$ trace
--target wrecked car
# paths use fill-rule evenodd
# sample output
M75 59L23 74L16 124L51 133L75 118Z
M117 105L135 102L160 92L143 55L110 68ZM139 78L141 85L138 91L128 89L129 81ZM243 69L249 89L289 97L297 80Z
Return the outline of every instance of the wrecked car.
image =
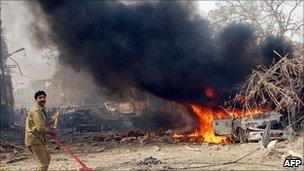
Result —
M274 140L283 140L287 138L291 135L290 131L283 124L283 118L281 114L274 112L265 112L258 114L254 115L250 115L238 118L229 117L228 119L214 119L213 125L215 134L218 135L222 135L231 136L233 141L237 142L256 141L261 140L264 130L269 122L271 127L270 134L270 138Z

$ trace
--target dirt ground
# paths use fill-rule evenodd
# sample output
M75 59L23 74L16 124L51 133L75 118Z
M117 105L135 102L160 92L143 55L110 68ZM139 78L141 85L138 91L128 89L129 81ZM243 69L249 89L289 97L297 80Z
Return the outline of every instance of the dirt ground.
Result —
M115 169L120 170L135 170L150 169L157 170L162 169L171 170L169 169L178 170L182 169L197 170L212 170L216 169L225 170L283 170L290 169L283 167L283 161L282 156L289 150L303 154L304 150L303 144L304 136L301 135L290 141L283 141L276 143L274 150L269 155L265 156L266 150L260 148L260 143L254 143L233 144L219 145L203 143L196 144L184 142L174 142L166 141L156 136L149 141L152 137L144 138L140 138L140 136L125 136L125 138L118 138L114 136L107 139L108 135L104 133L79 133L61 136L62 141L73 149L78 156L93 170ZM66 154L54 144L49 143L48 147L51 153L52 159L49 170L78 170L79 166L76 161ZM27 152L23 152L24 159L12 161L7 152L9 152L2 149L1 154L1 165L0 170L35 170L35 163ZM17 138L15 137L14 141L6 137L4 141L13 143L22 146L22 135ZM155 158L150 164L143 162L145 158L151 157ZM290 168L291 170L303 170L303 165L297 168Z

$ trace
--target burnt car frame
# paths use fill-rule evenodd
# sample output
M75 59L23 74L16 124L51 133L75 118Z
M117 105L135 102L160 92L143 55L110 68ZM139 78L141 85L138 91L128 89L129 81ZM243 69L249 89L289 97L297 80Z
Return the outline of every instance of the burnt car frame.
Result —
M283 140L291 136L291 134L287 127L283 126L282 115L275 112L263 112L263 113L235 118L228 112L228 119L214 119L213 124L214 131L216 135L220 135L231 136L232 140L235 142L258 141L261 140L264 130L270 121L270 138L274 140Z

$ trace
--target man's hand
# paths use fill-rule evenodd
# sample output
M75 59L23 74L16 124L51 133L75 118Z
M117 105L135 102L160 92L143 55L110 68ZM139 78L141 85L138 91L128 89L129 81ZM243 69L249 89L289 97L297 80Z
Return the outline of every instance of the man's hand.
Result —
M52 138L53 139L57 138L57 130L56 129L52 129L48 131L47 130L47 134L49 134Z
M52 115L51 118L51 122L53 122L57 119L59 119L59 112L58 111Z
M58 137L57 136L57 131L54 131L50 133L50 137L51 136L54 138Z
M57 127L57 122L59 118L59 112L58 111L52 115L50 119L47 123L48 126L51 126L52 123L54 123L54 126L52 127Z

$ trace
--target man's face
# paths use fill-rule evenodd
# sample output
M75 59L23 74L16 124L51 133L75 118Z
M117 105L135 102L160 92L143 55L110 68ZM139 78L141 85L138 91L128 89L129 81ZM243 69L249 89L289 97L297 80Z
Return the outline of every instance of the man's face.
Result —
M44 95L39 95L36 100L36 101L40 106L44 106L46 102L46 96Z

